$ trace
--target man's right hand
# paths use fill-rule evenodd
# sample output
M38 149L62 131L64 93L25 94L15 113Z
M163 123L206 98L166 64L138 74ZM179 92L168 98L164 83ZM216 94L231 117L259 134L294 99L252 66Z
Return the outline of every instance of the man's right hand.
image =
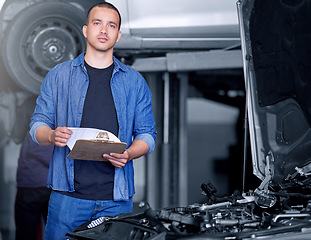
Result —
M51 130L50 136L49 138L50 142L57 146L62 147L66 146L67 143L70 137L71 137L72 131L70 130L66 127L58 127L54 130Z
M37 130L36 135L37 141L41 144L39 145L47 146L53 144L57 146L62 147L66 146L67 143L70 137L71 137L72 131L70 130L66 127L58 127L54 130L47 126L42 126Z

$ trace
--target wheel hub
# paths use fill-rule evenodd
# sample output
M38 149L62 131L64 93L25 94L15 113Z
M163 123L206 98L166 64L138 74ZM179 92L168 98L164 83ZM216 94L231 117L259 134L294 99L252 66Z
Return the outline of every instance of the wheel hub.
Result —
M55 65L64 61L72 59L76 56L83 51L83 46L81 37L81 33L76 30L73 26L69 24L65 21L58 20L58 21L53 20L49 20L42 24L33 27L33 29L26 38L25 56L29 65L32 70L41 76L44 77L50 69L54 67Z
M63 42L56 38L51 38L53 39L49 39L43 43L41 50L42 55L47 59L49 59L54 62L58 61L62 58L64 54L66 49L65 49L66 47Z

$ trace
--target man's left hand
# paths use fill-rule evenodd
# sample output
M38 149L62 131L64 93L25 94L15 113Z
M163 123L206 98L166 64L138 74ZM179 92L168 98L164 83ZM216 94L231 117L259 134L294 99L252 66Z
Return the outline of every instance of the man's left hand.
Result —
M129 155L127 151L125 151L121 154L115 153L105 154L102 156L106 159L111 162L112 165L116 167L121 168L125 166L125 165L129 160Z

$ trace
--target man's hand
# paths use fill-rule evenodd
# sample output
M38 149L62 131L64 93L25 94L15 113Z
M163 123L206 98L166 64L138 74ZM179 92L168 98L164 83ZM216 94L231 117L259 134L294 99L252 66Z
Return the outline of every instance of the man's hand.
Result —
M70 137L71 137L72 131L70 130L66 127L59 127L54 130L47 126L43 126L39 128L36 133L36 137L40 145L47 146L53 144L57 146L62 147L66 146L67 143Z
M104 154L103 157L109 161L110 161L113 166L120 168L124 167L128 161L138 158L142 156L148 152L149 148L148 144L145 141L141 140L135 140L127 150L126 150L121 154L116 153Z
M122 154L115 153L105 154L102 156L106 159L114 166L120 168L124 167L126 163L130 160L129 154L128 153L126 149Z
M67 146L66 145L67 143L70 137L71 137L72 131L70 130L66 127L57 127L56 129L51 131L50 133L49 140L51 142L55 145L61 147Z

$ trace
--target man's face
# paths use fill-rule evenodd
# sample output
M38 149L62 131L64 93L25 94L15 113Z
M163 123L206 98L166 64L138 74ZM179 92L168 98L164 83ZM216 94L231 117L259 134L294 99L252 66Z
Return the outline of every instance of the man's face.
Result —
M88 24L83 27L83 33L87 40L88 50L107 51L112 50L114 46L119 40L121 36L121 32L119 30L119 17L117 12L111 9L100 7L94 7L91 11L89 15L89 19Z

